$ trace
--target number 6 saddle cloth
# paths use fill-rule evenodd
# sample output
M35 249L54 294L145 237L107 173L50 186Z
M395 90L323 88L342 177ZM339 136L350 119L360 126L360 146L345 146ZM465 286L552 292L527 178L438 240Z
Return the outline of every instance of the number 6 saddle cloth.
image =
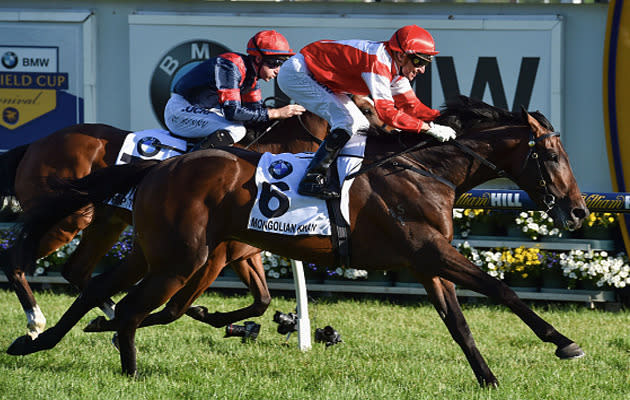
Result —
M257 167L256 174L257 196L249 215L248 229L293 236L300 235L331 235L331 225L326 201L315 197L299 195L297 191L298 184L305 172L306 168L313 157L313 153L300 153L296 154L288 153L278 154L264 153L261 158ZM345 180L345 177L359 169L361 165L365 148L366 137L362 135L354 135L342 150L337 159L337 169L341 186L341 212L345 220L349 225L348 193L354 179Z

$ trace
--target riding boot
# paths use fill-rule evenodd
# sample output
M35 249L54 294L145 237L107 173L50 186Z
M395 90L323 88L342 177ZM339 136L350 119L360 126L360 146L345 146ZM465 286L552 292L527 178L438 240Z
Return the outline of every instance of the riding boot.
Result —
M347 143L351 136L348 132L340 129L335 129L330 134L321 144L308 166L305 174L298 186L298 193L307 196L312 196L324 199L339 198L340 194L337 188L330 187L328 176L329 168L345 144Z
M221 129L212 133L193 146L192 151L209 149L214 148L218 146L230 146L234 144L234 141L228 130Z

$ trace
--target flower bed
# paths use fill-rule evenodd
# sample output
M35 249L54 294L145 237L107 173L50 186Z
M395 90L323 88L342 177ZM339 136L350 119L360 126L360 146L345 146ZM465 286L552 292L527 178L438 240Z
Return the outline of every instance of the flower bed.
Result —
M524 280L528 278L533 286L543 286L542 276L545 272L555 272L559 276L566 278L566 288L586 287L585 282L590 283L597 288L624 288L630 285L630 264L626 254L622 252L613 257L605 251L594 251L572 250L565 252L547 251L536 248L526 248L522 246L516 249L498 248L479 250L465 242L458 246L458 250L476 265L496 278L509 280L516 278Z

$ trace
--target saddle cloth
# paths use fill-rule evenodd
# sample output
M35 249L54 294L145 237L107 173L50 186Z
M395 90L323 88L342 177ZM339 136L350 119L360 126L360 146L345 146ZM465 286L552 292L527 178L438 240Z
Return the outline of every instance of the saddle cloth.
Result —
M127 164L134 160L141 159L146 160L150 159L157 160L164 160L186 152L187 144L185 140L179 139L170 135L168 131L160 129L151 129L130 133L126 136L120 151L116 160L116 165ZM105 203L110 205L131 210L133 206L133 199L135 192L135 187L124 195L117 195Z
M257 195L249 216L248 229L291 236L304 235L331 235L331 226L326 201L313 197L297 194L297 187L309 163L313 157L313 153L302 153L294 154L288 153L278 154L264 153L261 158L257 167L255 179L257 187ZM354 179L345 180L346 176L360 168L365 150L366 137L361 135L354 135L342 150L337 159L337 167L342 188L341 193L341 208L343 216L349 226L349 191Z

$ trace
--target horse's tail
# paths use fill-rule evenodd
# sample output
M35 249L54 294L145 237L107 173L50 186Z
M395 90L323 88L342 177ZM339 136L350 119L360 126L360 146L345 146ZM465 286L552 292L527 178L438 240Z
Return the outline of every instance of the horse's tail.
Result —
M5 152L0 155L0 195L7 196L15 195L15 179L17 168L25 153L29 145L28 143Z
M113 166L97 170L80 179L71 180L50 176L48 182L53 192L38 197L29 209L23 213L20 219L22 224L16 235L16 241L13 247L14 255L14 263L28 273L32 273L35 261L37 247L43 235L64 218L91 204L103 202L117 194L125 194L139 183L159 161L147 160L124 165Z
M21 211L19 203L15 197L15 179L18 166L24 155L29 145L25 144L0 154L0 220L5 221L12 220Z

